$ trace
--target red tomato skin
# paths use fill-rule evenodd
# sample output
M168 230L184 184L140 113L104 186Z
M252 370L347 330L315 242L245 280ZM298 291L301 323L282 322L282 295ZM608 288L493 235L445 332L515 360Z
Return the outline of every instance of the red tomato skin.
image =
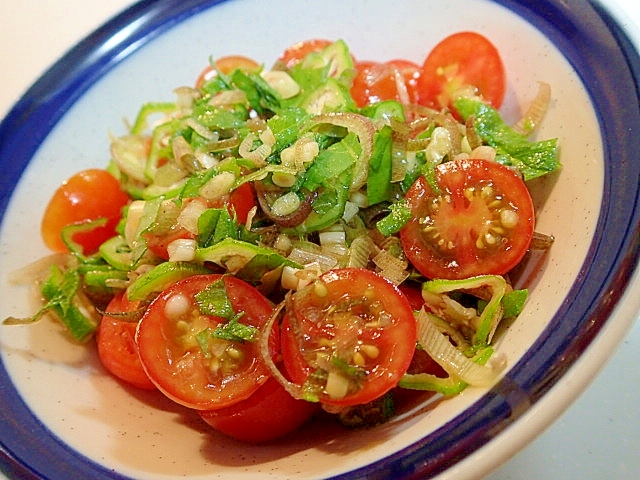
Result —
M288 70L301 61L306 56L310 53L322 51L325 48L333 43L331 40L323 39L312 39L295 43L286 49L279 58L278 61L282 63Z
M249 182L247 182L242 184L231 192L227 198L223 198L219 201L213 202L213 207L219 208L225 205L232 217L235 213L237 221L241 224L244 224L247 220L249 212L253 207L257 205L256 195L252 186Z
M415 282L409 283L406 281L397 287L405 296L408 300L413 310L416 311L420 310L425 304L421 291L421 286Z
M156 388L146 374L139 359L137 346L135 342L136 322L125 321L109 315L103 315L96 334L97 350L100 361L107 371L124 382L138 388L148 390L155 390ZM123 293L119 293L111 300L106 309L108 313L130 312L137 308L137 302L133 303L129 302Z
M357 74L353 81L350 92L357 106L361 108L380 101L396 99L397 95L397 89L396 82L391 69L387 67L384 63L371 61L359 61L356 65Z
M69 252L61 237L61 232L64 227L102 218L107 218L107 224L103 227L99 227L89 232L80 232L74 235L73 240L83 247L85 254L95 253L102 243L115 235L115 229L121 217L122 208L127 205L130 199L126 193L122 190L118 181L115 177L105 170L99 169L88 169L75 174L65 181L54 193L48 204L43 216L41 224L41 234L46 246L55 252Z
M420 68L417 64L407 60L397 59L385 63L370 61L361 61L356 63L357 74L353 81L350 92L357 106L361 108L374 103L387 100L394 100L403 103L416 103L418 98L417 84ZM401 95L398 85L400 81L406 88L406 92ZM396 72L400 74L400 78L396 78Z
M167 233L162 235L158 235L148 232L142 234L148 249L157 257L164 260L169 260L168 246L173 241L181 239L193 239L197 236L183 228L177 227L179 228L173 228Z
M404 79L410 103L419 103L419 98L418 83L421 72L421 66L411 61L404 59L394 59L386 63L400 72Z
M367 337L365 341L375 344L379 348L378 367L367 376L367 380L361 389L342 398L331 398L325 395L320 399L321 403L338 406L349 406L367 403L380 397L396 386L401 377L407 371L412 359L417 336L413 311L409 302L396 286L379 275L367 269L345 268L327 272L320 277L327 285L332 299L344 299L344 295L361 296L367 287L373 287L376 294L376 299L383 303L385 309L393 317L392 325L387 327L385 331L374 338ZM309 327L303 335L294 333L292 326L292 315L296 315L298 326L304 321L300 312L309 307L304 304L297 306L288 310L283 320L281 335L281 349L286 370L294 383L303 384L312 369L303 356L299 338L309 336L313 337L321 327Z
M525 183L516 173L496 162L477 159L468 159L460 161L451 161L439 165L436 170L436 181L443 192L451 197L453 206L448 218L456 230L455 247L449 255L445 256L425 240L421 221L425 216L425 205L430 199L440 196L431 189L424 177L418 178L407 192L406 198L414 214L411 219L400 232L401 243L408 258L418 271L427 278L460 279L486 274L503 275L512 269L524 256L529 246L535 226L535 215L533 202ZM496 188L518 213L520 220L517 226L508 236L502 250L478 249L471 234L485 219L474 216L464 193L466 188L488 180L492 181Z
M463 31L451 35L439 42L427 56L423 64L418 82L419 100L421 104L437 109L446 108L452 108L450 94L462 85L469 85L477 88L482 97L492 106L497 109L502 105L506 89L506 76L504 66L497 48L484 36L475 32ZM455 80L448 79L443 72L451 73L451 69L458 69L453 75Z
M203 420L217 431L235 439L251 443L260 443L274 440L285 436L298 429L311 418L319 409L319 404L293 398L274 378L270 377L251 397L232 406L210 411L200 411L199 413Z
M164 313L167 301L176 294L182 294L193 302L193 296L210 284L222 278L225 284L228 296L236 312L246 312L242 321L259 328L265 325L273 313L273 306L257 289L236 277L216 274L197 275L178 281L163 292L150 304L138 326L136 337L141 362L146 373L159 390L175 402L195 410L211 410L226 407L250 397L269 378L270 373L260 354L260 342L248 342L246 353L249 359L242 371L235 372L233 378L225 377L224 383L213 383L208 375L207 358L198 346L186 346L177 338L175 321L170 321ZM275 357L279 341L277 329L274 329L269 341L271 352Z
M198 76L195 83L195 88L200 89L208 81L215 77L219 71L226 75L231 74L235 69L240 69L244 71L251 72L259 70L260 66L256 61L248 57L237 55L231 55L218 58L215 62L217 69L210 65L206 66Z
M280 347L285 366L289 374L291 381L300 385L304 383L307 378L312 372L312 367L308 364L300 353L300 347L296 339L296 334L293 329L292 322L289 314L285 313L281 325L281 343Z

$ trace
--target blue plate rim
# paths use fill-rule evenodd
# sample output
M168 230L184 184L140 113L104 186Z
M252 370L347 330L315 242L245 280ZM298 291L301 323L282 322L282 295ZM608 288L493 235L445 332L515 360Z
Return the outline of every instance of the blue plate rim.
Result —
M601 3L585 1L573 2L570 10L562 0L531 2L524 0L494 0L526 19L541 30L566 56L587 85L593 86L589 92L597 112L605 144L605 183L602 212L599 217L597 231L584 264L566 300L536 343L501 382L466 412L418 442L375 463L334 478L427 478L442 472L487 443L519 418L526 409L521 406L535 404L562 377L598 334L623 294L637 265L640 251L640 185L633 187L620 181L626 178L640 178L640 162L632 162L634 152L640 151L640 137L624 136L624 132L640 131L640 108L628 98L639 99L640 57L626 33ZM68 52L32 86L11 110L0 125L0 163L4 167L0 181L0 219L4 215L15 185L40 144L69 109L97 80L130 55L173 26L202 11L229 0L143 0L110 20ZM74 478L79 474L106 479L127 478L88 459L71 449L49 432L46 426L33 416L10 383L4 364L0 367L0 434L0 469L11 478ZM39 433L42 447L35 449L28 443ZM28 127L30 132L29 141L15 141ZM116 42L112 41L126 26L128 32ZM31 123L36 116L41 121L35 131ZM6 162L5 158L18 158L22 161ZM614 89L610 76L616 78ZM614 230L617 235L604 234Z

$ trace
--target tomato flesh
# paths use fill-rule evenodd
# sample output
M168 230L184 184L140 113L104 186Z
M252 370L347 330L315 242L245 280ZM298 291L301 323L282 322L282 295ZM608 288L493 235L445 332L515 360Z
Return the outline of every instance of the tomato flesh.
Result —
M395 59L385 63L395 69L396 69L401 76L407 91L409 103L418 103L419 99L418 80L421 74L421 67L411 61L404 59ZM398 95L398 99L401 100L400 95Z
M386 100L395 100L404 103L415 103L417 99L417 80L419 73L419 66L407 60L393 60L385 63L368 61L361 61L356 64L357 75L354 79L351 89L351 94L354 100L359 107Z
M278 59L288 70L305 58L308 54L321 51L325 48L333 43L332 41L324 39L312 39L295 43L286 49Z
M106 170L96 169L89 169L74 174L57 189L50 200L44 213L41 225L41 235L47 247L54 251L67 253L68 249L61 237L61 232L65 227L82 223L94 221L103 218L107 220L106 225L74 234L72 240L81 246L85 254L95 253L102 243L115 235L115 229L121 217L122 208L129 203L129 197L121 188L117 179Z
M420 103L433 108L452 108L451 102L459 92L466 90L472 90L495 108L499 108L502 103L506 88L506 76L502 60L496 47L484 36L475 32L464 31L448 36L436 45L424 61L418 82L419 98Z
M441 191L435 192L422 176L407 191L406 198L414 216L400 232L401 241L406 255L419 272L428 278L460 279L483 274L505 274L523 258L530 244L534 228L534 211L533 202L524 181L514 172L497 162L475 159L447 161L436 168L436 181Z
M201 314L194 296L216 281L222 280L229 300L235 312L244 312L240 322L261 330L274 312L271 303L251 285L235 277L209 274L193 276L175 283L159 295L149 306L139 324L136 339L142 364L151 381L166 395L178 403L199 410L210 410L229 406L251 396L270 376L268 368L261 357L259 341L237 341L217 339L210 340L205 350L197 340L196 335L206 329L218 327L225 322L222 318ZM275 354L278 338L275 334L270 336L270 346Z
M420 310L425 304L423 297L422 298L421 284L415 282L411 282L407 280L398 286L399 290L403 293L408 300L413 310L416 311Z
M123 381L138 388L149 390L156 390L155 386L149 379L143 368L139 358L135 337L137 322L118 318L117 314L124 314L137 310L138 302L129 302L123 293L119 293L111 300L106 309L107 315L103 315L96 334L97 348L99 358L102 364L109 373Z
M200 416L211 426L216 430L230 437L247 442L255 443L264 442L280 438L296 430L313 416L318 410L319 404L293 398L278 381L271 377L252 396L245 400L229 407L210 411L201 411Z
M240 224L244 224L247 220L248 214L253 207L257 205L256 195L251 184L248 182L242 184L237 188L232 191L229 195L224 197L217 201L213 202L212 207L221 208L224 204L232 216L235 214L237 220Z
M195 88L199 89L206 83L217 75L218 71L226 75L227 75L238 69L248 72L254 72L260 70L260 65L252 59L241 55L231 55L218 58L215 62L215 67L211 65L206 66L198 76L195 83Z
M197 236L183 228L173 226L168 232L161 234L157 234L150 232L146 232L141 235L144 237L148 249L157 257L164 260L169 260L168 247L173 241L183 239L193 239Z
M416 327L412 309L407 299L395 286L379 275L369 270L350 268L330 271L322 275L319 281L294 294L287 308L281 335L284 364L294 383L303 384L309 380L311 373L319 370L327 373L326 384L320 384L318 396L321 402L328 405L345 406L363 404L378 398L395 386L410 364L416 342ZM333 388L334 380L345 389L341 394Z

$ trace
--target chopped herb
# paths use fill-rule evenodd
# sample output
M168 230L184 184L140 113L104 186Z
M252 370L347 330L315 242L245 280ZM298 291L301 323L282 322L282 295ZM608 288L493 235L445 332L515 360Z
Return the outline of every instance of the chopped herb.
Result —
M205 290L195 294L195 299L201 313L207 315L220 317L226 319L231 319L237 315L228 297L223 279L222 278L210 284Z
M468 98L460 98L455 103L455 107L465 120L469 117L474 116L474 127L479 135L487 144L496 148L497 154L496 160L505 165L518 168L526 181L530 180L554 171L560 168L560 163L558 157L558 143L556 139L534 142L530 141L524 136L507 126L497 110L479 101Z
M210 333L211 337L224 340L241 342L244 341L252 342L258 337L259 329L253 326L240 323L239 320L244 315L244 311L233 317L227 322L219 326L214 329L210 329Z
M41 292L46 302L32 317L24 319L11 317L5 320L4 324L21 324L32 323L38 320L49 311L53 311L66 327L75 340L83 342L91 338L97 327L97 319L92 314L94 310L88 311L80 306L77 299L77 294L79 290L81 279L77 269L62 269L54 264L50 269L48 276L41 286Z

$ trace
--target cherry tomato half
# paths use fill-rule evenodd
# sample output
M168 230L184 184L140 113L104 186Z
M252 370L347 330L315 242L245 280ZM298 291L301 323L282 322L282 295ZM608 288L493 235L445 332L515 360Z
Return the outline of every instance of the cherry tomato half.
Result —
M310 53L317 52L322 50L333 43L332 41L324 39L311 39L305 41L297 42L286 49L282 54L278 60L282 64L289 69L299 62Z
M201 314L194 296L213 283L222 280L228 298L235 312L245 312L238 322L260 329L266 324L273 312L272 304L257 290L246 282L231 276L209 274L189 277L174 284L159 295L150 305L139 323L136 339L142 364L151 381L168 397L185 406L199 410L210 410L229 406L250 397L270 376L269 370L261 357L259 341L236 341L205 337L205 348L196 336L208 328L214 329L226 322L222 318ZM277 328L269 339L273 352L277 351Z
M408 300L413 310L416 311L420 310L425 304L425 302L422 296L422 285L416 282L411 282L407 280L398 286L399 290L403 293Z
M284 436L296 430L307 421L318 411L319 404L295 399L271 376L254 394L247 399L228 407L216 410L199 412L201 417L216 430L226 435L239 440L255 443L273 440Z
M315 390L321 403L342 406L365 404L382 396L396 385L411 363L416 341L416 325L412 309L407 299L394 285L378 274L366 269L348 268L330 271L322 275L316 282L294 294L287 308L282 327L282 343L281 348L286 371L290 373L293 382L302 385L318 377L317 383L309 386Z
M421 73L421 67L414 62L404 59L394 59L385 63L399 72L402 77L405 86L407 90L408 98L410 103L418 103L419 99L418 84L418 79Z
M419 99L420 103L438 109L447 107L451 108L451 102L457 91L470 88L480 95L495 108L500 108L504 97L506 86L506 77L504 67L498 51L494 45L485 37L478 33L465 31L448 36L436 45L426 58L418 81Z
M88 169L75 174L63 183L54 193L44 213L41 225L41 233L46 246L52 250L59 252L67 252L68 250L61 237L61 232L64 227L85 222L95 221L101 218L107 218L107 225L84 232L77 232L73 237L73 241L83 247L85 254L95 253L102 243L115 235L115 229L121 217L122 208L129 202L129 197L120 187L118 180L106 170L98 169Z
M417 84L420 67L412 62L398 59L384 63L368 61L361 61L356 63L357 74L351 88L351 94L358 106L363 107L369 104L385 100L395 100L404 103L417 103Z
M230 55L219 58L215 60L216 67L209 65L203 69L197 78L195 84L195 88L199 89L208 81L215 77L219 71L226 75L227 75L238 69L248 72L254 72L260 70L260 65L254 60L245 56L235 55Z
M427 278L459 279L482 274L505 274L523 258L530 244L534 229L534 211L533 202L525 183L515 172L496 162L478 159L465 159L442 163L436 169L436 182L441 191L435 192L422 176L408 190L406 197L413 214L412 218L400 232L403 248L410 261Z
M231 192L228 196L225 196L213 203L213 207L219 208L226 204L228 211L233 216L235 213L237 221L243 225L246 221L250 210L257 205L256 195L250 182L247 182L242 184Z
M118 318L117 315L103 315L96 334L97 348L100 361L107 371L116 377L138 388L149 390L156 390L155 386L149 379L143 368L138 355L138 349L135 342L136 322ZM123 293L119 293L111 300L106 309L106 313L117 314L126 313L135 311L138 307L139 302L129 302Z

